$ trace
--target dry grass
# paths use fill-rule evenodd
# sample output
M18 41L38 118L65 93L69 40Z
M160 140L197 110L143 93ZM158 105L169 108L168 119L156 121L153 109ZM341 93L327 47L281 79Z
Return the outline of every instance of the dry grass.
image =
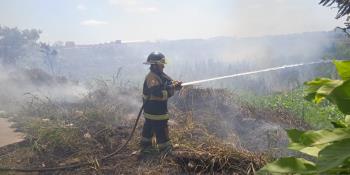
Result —
M172 117L170 124L170 136L175 148L172 156L163 157L158 155L142 160L138 160L137 156L131 153L139 149L138 145L140 138L141 123L137 132L128 146L123 152L106 161L100 162L99 158L112 152L122 145L126 140L133 124L138 105L131 105L121 95L138 100L139 89L126 89L105 86L95 91L83 100L76 103L56 103L49 99L41 99L31 96L29 103L18 116L12 118L19 130L27 134L26 141L21 144L11 145L0 149L0 166L21 167L50 167L60 165L65 165L82 161L92 162L92 166L84 167L71 171L55 172L59 174L172 174L195 173L242 174L253 174L267 162L267 156L262 153L253 152L245 149L230 122L236 122L240 120L239 116L246 115L253 116L252 111L241 104L235 95L224 90L196 89L191 88L183 90L173 98L170 104L170 113ZM292 126L294 122L286 122Z

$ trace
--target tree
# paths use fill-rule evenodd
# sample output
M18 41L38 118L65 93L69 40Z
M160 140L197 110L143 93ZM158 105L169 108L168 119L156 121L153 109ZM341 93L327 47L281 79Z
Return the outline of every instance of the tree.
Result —
M344 16L348 16L344 24L345 24L345 26L344 28L340 27L336 27L342 30L350 37L350 33L348 31L350 28L350 15L349 17L350 11L350 1L348 0L321 0L320 3L321 5L326 6L331 6L335 3L338 9L337 16L336 14L336 19L338 19Z
M44 62L48 67L48 68L52 75L56 74L55 73L54 67L56 64L56 58L58 54L59 53L48 44L44 43L40 43L40 50L44 55Z
M340 19L339 18L349 14L350 12L350 1L348 0L321 0L320 3L321 5L326 6L330 6L334 4L335 3L337 4L338 12L336 18L336 19Z
M39 39L41 31L40 30L32 29L20 30L16 28L11 28L3 26L0 26L0 60L3 66L16 66L18 60L22 59L28 53L27 51L32 49L37 46L37 40Z

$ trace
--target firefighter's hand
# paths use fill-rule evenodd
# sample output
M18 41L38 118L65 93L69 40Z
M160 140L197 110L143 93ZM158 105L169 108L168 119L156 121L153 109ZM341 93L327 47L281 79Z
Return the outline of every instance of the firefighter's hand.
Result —
M182 85L182 82L180 81L176 81L176 80L172 82L173 86L175 90L180 90L182 87L181 83Z

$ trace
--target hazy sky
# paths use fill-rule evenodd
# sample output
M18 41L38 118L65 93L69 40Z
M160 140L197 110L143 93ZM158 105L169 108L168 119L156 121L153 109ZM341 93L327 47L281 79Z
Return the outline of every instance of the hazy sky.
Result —
M0 0L0 25L12 27L41 29L43 33L40 39L47 42L62 41L75 41L79 43L93 43L119 40L141 40L176 39L193 38L206 38L220 36L233 36L240 37L270 35L331 30L336 26L342 26L342 20L335 20L336 9L332 9L318 5L319 0L55 0Z

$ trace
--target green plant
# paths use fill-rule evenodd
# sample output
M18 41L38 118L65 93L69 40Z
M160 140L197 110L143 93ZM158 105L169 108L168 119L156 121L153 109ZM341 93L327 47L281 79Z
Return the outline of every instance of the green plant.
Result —
M306 89L307 95L305 99L318 103L326 99L335 104L336 104L340 111L346 115L345 119L336 121L332 123L334 127L333 129L328 129L304 131L300 131L295 129L287 130L288 136L290 142L288 146L289 149L299 151L315 158L313 162L302 158L289 157L281 158L273 162L268 164L259 171L260 174L272 173L299 174L350 174L350 91L350 61L333 61L342 80L334 80L326 78L319 78L305 83L308 88Z
M261 96L252 95L247 93L242 93L245 95L241 95L241 98L244 103L251 106L257 107L263 110L270 109L274 111L286 111L304 120L310 126L315 129L327 128L331 128L332 126L330 122L344 118L344 116L335 105L327 101L324 101L318 104L310 103L304 99L304 91L303 87L299 87L289 92L285 92L271 95Z

